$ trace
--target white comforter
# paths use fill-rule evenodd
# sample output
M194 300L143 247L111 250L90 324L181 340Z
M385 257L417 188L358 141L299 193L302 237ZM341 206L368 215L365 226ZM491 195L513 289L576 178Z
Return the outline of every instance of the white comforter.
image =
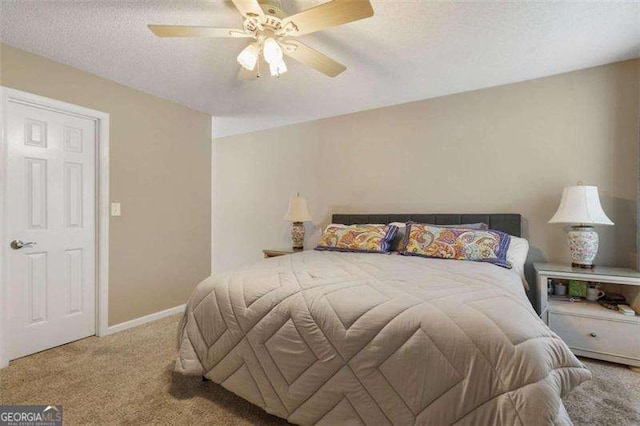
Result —
M390 255L306 251L298 254L268 259L247 268L210 278L201 283L190 298L180 330L177 370L186 374L203 375L269 412L298 424L478 424L570 424L560 397L592 376L559 338L545 326L528 302L518 274L491 264Z

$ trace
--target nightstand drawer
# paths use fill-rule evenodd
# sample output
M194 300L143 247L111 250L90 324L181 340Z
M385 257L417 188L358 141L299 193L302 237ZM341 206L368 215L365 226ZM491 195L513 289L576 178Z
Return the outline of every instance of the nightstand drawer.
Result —
M556 312L549 312L549 327L564 340L571 349L583 351L635 359L640 361L640 324L636 322L617 321L606 319L592 318Z

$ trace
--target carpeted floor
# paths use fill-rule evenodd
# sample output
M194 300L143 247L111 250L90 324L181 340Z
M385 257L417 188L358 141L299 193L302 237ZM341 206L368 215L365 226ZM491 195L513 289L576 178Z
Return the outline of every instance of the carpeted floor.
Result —
M194 377L185 377L172 372L178 315L99 339L94 337L85 339L11 362L8 368L0 371L0 404L63 404L65 424L217 424L234 425L257 424L288 424L283 420L269 415L212 382L204 382ZM574 390L565 400L568 412L577 425L640 425L640 374L618 365L584 359L595 378Z

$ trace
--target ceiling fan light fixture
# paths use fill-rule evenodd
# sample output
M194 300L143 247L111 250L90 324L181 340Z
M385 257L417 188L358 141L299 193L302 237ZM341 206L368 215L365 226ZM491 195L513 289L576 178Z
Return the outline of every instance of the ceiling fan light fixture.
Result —
M281 46L274 38L270 37L264 41L263 50L264 59L270 64L278 63L278 62L282 61L283 57L283 52Z
M256 45L252 43L250 44L244 49L240 53L237 58L238 63L247 70L252 71L255 67L258 60L259 55L259 51Z
M242 28L180 25L164 25L152 24L148 25L149 30L159 37L246 38L251 43L242 50L236 58L241 67L236 77L241 81L259 78L263 60L268 63L271 73L276 76L287 72L287 66L282 59L284 55L313 68L329 77L335 77L345 71L347 67L297 40L297 37L371 17L374 13L370 0L323 0L321 4L292 14L287 14L282 8L282 0L230 0L242 17Z
M286 64L283 59L280 59L280 61L276 62L270 64L270 71L271 75L275 77L279 77L282 74L286 73L288 69L287 68Z

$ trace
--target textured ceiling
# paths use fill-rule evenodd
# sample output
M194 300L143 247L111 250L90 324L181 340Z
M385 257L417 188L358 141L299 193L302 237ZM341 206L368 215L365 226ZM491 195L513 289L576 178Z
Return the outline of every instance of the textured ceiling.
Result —
M3 42L213 115L215 137L278 126L384 106L536 78L633 58L640 56L640 2L434 2L418 0L372 0L375 17L301 37L304 42L346 65L348 71L332 79L288 59L289 72L278 79L266 77L256 81L238 82L236 56L247 42L241 39L159 39L146 28L147 23L241 27L241 19L230 1L169 1L165 0L133 1L0 1L0 37ZM314 0L282 0L283 8L292 13L323 2Z

